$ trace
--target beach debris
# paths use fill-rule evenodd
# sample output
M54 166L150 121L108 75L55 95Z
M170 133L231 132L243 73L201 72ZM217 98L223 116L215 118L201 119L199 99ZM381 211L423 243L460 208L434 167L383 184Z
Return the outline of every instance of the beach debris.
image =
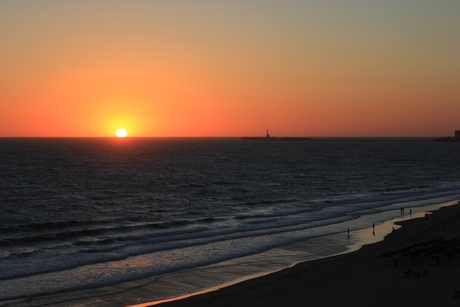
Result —
M411 269L407 269L407 270L403 272L403 278L407 278L411 277L412 273L412 270Z
M409 278L413 276L415 278L420 278L427 275L427 270L425 269L422 270L422 272L417 271L415 272L412 271L412 269L407 269L407 270L403 272L403 278Z
M416 263L423 263L427 265L434 264L438 266L454 263L459 259L460 251L460 240L456 239L449 240L440 239L436 240L432 240L414 244L399 250L387 252L380 256L391 260L394 266L408 265L412 265ZM423 270L421 274L426 275Z

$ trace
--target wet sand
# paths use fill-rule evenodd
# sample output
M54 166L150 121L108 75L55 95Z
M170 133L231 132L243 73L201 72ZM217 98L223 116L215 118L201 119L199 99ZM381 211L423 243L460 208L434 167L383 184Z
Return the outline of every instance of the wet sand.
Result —
M188 306L239 306L363 306L460 306L460 298L455 297L455 291L460 291L460 250L452 260L445 257L414 260L395 257L399 260L398 266L388 257L380 257L383 254L399 250L417 243L424 243L437 239L449 240L460 237L460 204L442 208L429 216L402 222L403 226L386 236L385 240L374 244L367 245L357 251L323 259L301 263L292 268L251 280L213 292L158 305L167 307ZM413 274L406 273L409 268Z
M156 285L153 278L114 286L17 301L3 302L0 306L135 306L163 306L167 307L184 306L312 306L389 306L399 306L416 304L426 306L460 306L460 298L454 298L454 291L460 291L460 253L452 260L429 258L412 261L398 257L398 266L388 257L382 257L383 254L399 250L417 243L441 238L447 240L460 237L460 204L439 209L427 217L415 218L401 222L402 228L396 226L395 232L390 232L393 224L389 222L366 230L351 233L349 240L359 242L366 238L375 241L386 235L383 241L366 245L356 251L322 259L303 262L291 268L249 280L217 290L169 302L149 302L156 292L161 292L165 289ZM184 280L180 286L186 290L194 280ZM377 236L369 235L368 231L376 231ZM173 284L168 287L178 286L175 279ZM409 277L407 269L413 270Z

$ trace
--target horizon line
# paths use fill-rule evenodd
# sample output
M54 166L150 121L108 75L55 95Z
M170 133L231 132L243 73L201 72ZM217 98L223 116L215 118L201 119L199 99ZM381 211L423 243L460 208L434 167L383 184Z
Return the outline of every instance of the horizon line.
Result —
M141 138L239 138L254 137L264 139L264 136L128 136L124 137L110 136L0 136L0 138L111 138L118 139ZM451 136L270 136L270 138L306 138L310 138L315 139L320 138L324 139L325 138L432 138L453 137Z

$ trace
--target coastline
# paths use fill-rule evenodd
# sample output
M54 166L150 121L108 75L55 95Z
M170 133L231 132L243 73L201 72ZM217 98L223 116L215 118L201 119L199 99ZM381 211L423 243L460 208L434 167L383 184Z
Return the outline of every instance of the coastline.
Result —
M347 275L360 280L356 275L361 265L367 263L365 272L377 270L374 275L397 274L391 278L398 280L403 270L387 267L380 255L402 244L408 245L406 232L411 232L409 238L424 237L443 237L452 233L435 231L429 235L424 227L435 229L445 225L445 220L460 219L460 204L435 210L429 219L418 218L422 213L411 217L407 215L400 219L404 227L389 235L396 220L389 221L375 227L376 236L372 235L372 227L354 232L348 239L350 243L347 250L336 250L332 252L337 256L324 255L325 258L319 259L326 249L318 250L318 254L312 256L315 260L301 262L287 269L282 264L279 270L274 273L267 271L240 279L236 278L230 283L213 288L209 285L217 285L212 277L208 280L210 272L204 272L203 284L197 284L195 277L199 269L195 271L179 284L182 289L188 298L180 299L182 295L174 295L175 299L155 300L155 292L161 292L177 286L178 280L173 278L175 274L168 274L161 284L157 284L158 277L150 278L107 287L79 291L0 303L3 306L137 306L151 306L161 304L161 306L218 306L251 305L275 306L291 299L290 305L302 304L306 303L298 296L304 296L314 306L322 306L321 301L329 299L330 294L315 303L315 297L320 298L318 285L329 289L337 287L337 282L348 286ZM310 249L316 245L323 245L320 237L278 249L276 252L285 253L306 248L305 244L310 244L306 249ZM346 234L340 234L335 236L342 241ZM313 292L305 292L306 288L317 289ZM279 292L275 299L265 300ZM353 293L354 288L360 288L356 285L347 293ZM202 289L208 289L200 292L196 290L197 286ZM245 270L249 267L243 266L240 270ZM387 290L377 289L380 293ZM316 277L311 280L311 273ZM452 294L455 289L447 291ZM460 239L460 233L455 235ZM255 262L258 256L254 255ZM309 283L313 285L304 286Z
M460 299L454 291L460 291L460 251L456 255L455 260L438 264L434 261L416 261L402 265L395 266L391 261L384 259L383 254L405 248L414 244L440 239L448 240L460 238L460 203L442 208L431 213L427 218L421 217L395 223L403 226L387 235L383 241L366 245L356 251L322 259L300 263L293 267L212 292L156 305L167 307L192 306L306 306L362 306L366 305L379 306L399 305L397 306L420 304L426 306L458 306ZM415 274L407 277L405 273L409 269L417 273L425 271L427 275Z

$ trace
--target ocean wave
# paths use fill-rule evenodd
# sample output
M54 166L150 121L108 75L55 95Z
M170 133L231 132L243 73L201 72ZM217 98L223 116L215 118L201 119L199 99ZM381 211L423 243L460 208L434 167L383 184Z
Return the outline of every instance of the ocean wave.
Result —
M0 219L0 279L20 283L20 277L36 280L54 277L56 288L75 288L76 281L86 287L90 278L96 286L188 268L255 253L310 237L343 232L346 228L359 229L376 222L369 217L380 216L382 220L398 216L400 207L413 208L460 197L460 159L457 153L428 142L341 142L262 143L252 144L235 141L159 141L133 140L134 147L111 147L110 142L83 140L63 140L59 142L17 140L11 143L1 140L9 146L0 146L0 154L6 150L21 153L8 156L8 171L0 173L0 197L4 210ZM69 270L81 272L81 280L70 278ZM5 287L0 293L0 297L9 295Z

